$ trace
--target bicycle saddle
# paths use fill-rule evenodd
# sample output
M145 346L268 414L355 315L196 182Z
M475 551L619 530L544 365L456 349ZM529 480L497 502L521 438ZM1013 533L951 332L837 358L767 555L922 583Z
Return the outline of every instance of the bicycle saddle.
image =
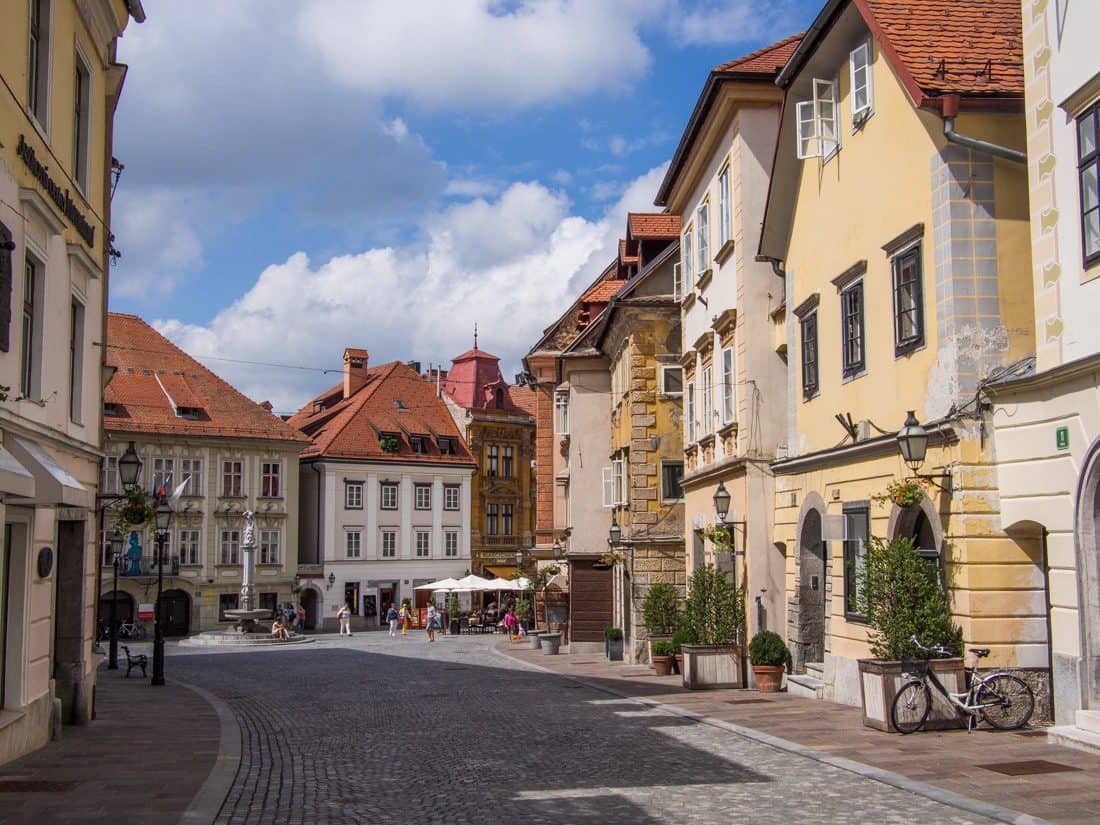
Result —
M987 648L972 648L968 651L972 653L977 657L982 658L988 656L991 650Z

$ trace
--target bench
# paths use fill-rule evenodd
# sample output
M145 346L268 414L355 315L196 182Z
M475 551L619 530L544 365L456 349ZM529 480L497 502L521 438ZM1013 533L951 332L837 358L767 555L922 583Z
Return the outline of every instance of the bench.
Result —
M121 645L122 648L126 655L127 661L127 667L126 678L129 678L131 670L136 667L140 667L144 678L146 675L146 670L148 663L148 657L144 654L133 655L127 645Z

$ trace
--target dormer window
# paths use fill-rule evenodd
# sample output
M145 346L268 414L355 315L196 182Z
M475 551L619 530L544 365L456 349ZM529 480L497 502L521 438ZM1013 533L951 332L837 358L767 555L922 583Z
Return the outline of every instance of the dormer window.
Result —
M454 439L446 437L440 437L437 442L441 454L446 455L456 455L456 447Z
M396 409L403 411L407 410L407 406L403 400L399 398L395 398L394 401Z
M382 451L387 453L394 454L398 452L400 441L397 433L389 432L381 432L379 439L379 445Z
M177 406L176 409L176 416L179 418L191 420L200 420L204 417L203 410L197 407Z
M121 404L114 402L104 402L103 407L103 412L104 416L113 417L121 417L125 415L125 409Z
M427 438L419 435L414 435L410 437L410 443L413 454L425 454L427 451Z

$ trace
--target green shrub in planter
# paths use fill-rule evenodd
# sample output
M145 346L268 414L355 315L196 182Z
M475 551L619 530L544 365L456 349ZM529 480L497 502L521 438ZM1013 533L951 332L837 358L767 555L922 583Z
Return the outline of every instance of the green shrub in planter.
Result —
M696 570L689 582L683 622L693 637L692 643L711 646L736 644L744 627L744 606L741 592L729 577L715 566L709 564Z
M675 586L666 582L660 582L652 585L646 594L642 607L644 624L650 636L665 636L670 635L679 627L681 620L679 604L679 595Z
M696 644L695 640L689 628L681 627L673 634L671 641L674 655L681 653L682 646L686 644Z
M652 643L652 656L673 656L677 651L671 641L658 640L653 642Z
M791 659L790 651L780 636L772 631L763 630L757 633L749 643L748 652L751 664L755 666L787 666Z
M621 641L623 638L623 632L621 628L608 627L602 632L606 641Z

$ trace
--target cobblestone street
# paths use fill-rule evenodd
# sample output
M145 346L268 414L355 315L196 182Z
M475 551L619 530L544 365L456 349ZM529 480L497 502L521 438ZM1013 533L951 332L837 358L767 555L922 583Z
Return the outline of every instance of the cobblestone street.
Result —
M267 652L172 655L168 663L171 676L206 689L228 703L241 724L241 766L217 821L222 823L343 822L536 823L759 822L763 817L806 822L988 822L911 793L717 729L623 700L565 678L527 668L494 651L490 638L447 638L429 647L420 635L403 640L371 633L340 643L330 637L306 648Z

